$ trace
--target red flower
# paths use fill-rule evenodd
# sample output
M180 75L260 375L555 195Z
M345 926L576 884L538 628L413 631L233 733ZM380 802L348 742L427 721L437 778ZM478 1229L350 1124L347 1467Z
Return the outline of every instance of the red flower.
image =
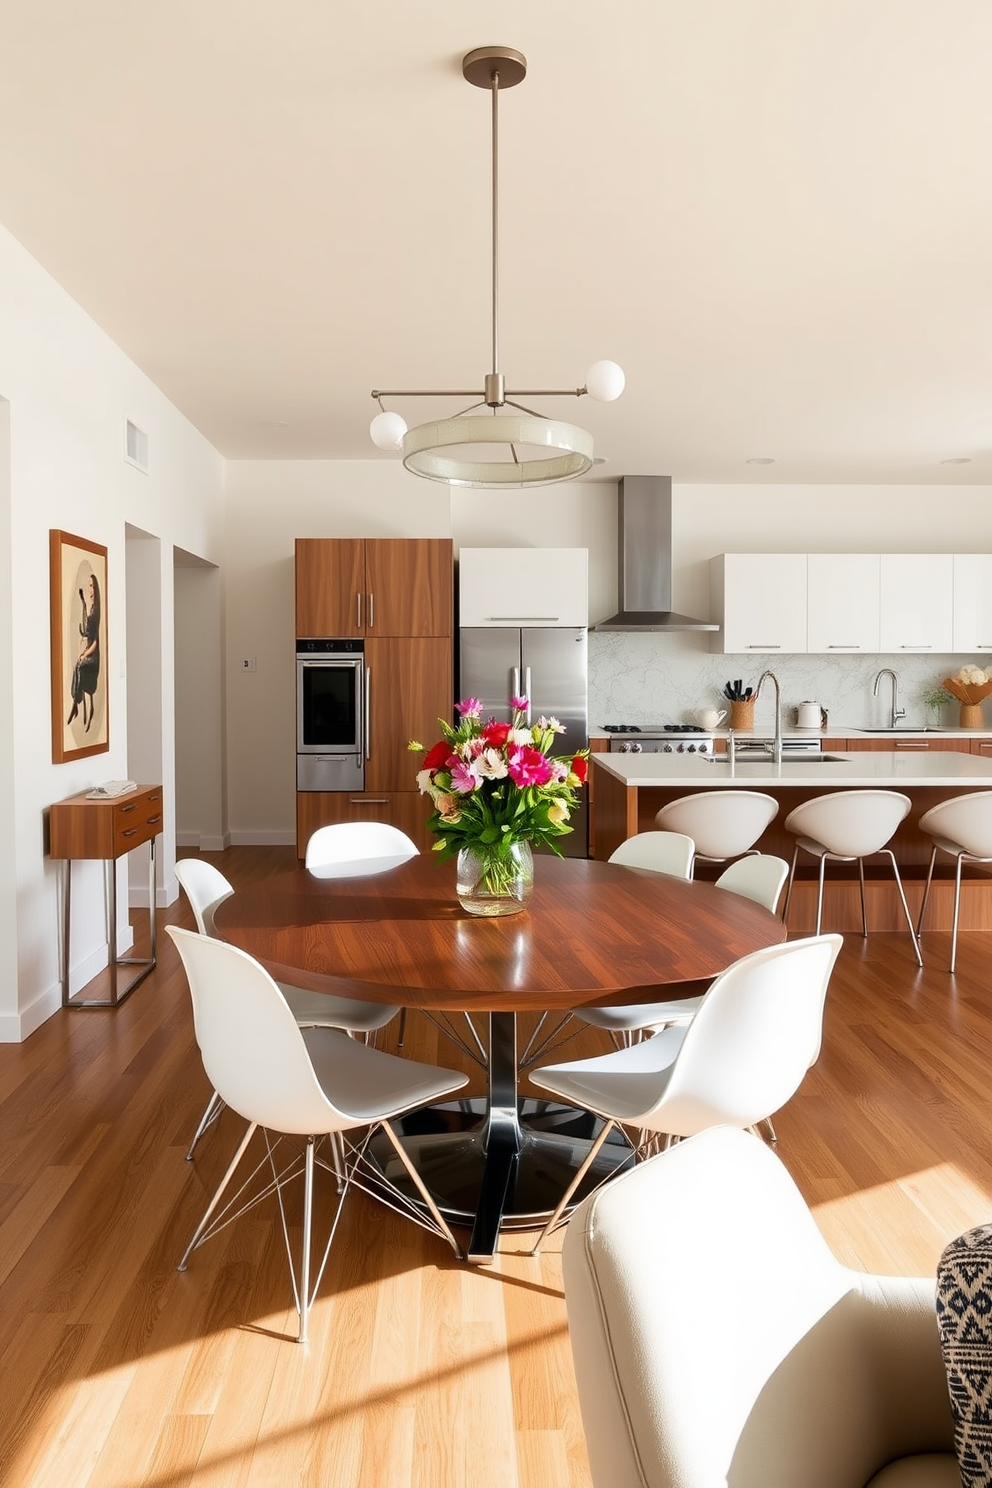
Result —
M570 771L581 783L585 783L588 771L588 762L583 756L577 756L572 759Z
M499 749L504 747L511 732L511 725L507 723L489 722L483 730L481 736L485 742L485 747L491 747Z
M429 771L436 770L446 763L451 753L451 747L445 739L436 743L427 754L424 760L423 768Z
M546 785L552 778L552 767L549 761L540 750L529 746L519 746L512 751L508 760L508 772L510 777L519 788Z

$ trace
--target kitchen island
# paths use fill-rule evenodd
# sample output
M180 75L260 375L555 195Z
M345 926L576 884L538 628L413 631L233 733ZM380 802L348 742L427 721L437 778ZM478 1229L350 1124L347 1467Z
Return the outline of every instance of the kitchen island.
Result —
M932 806L952 796L992 788L992 759L945 749L907 753L890 750L834 752L824 745L837 761L738 762L732 771L727 761L675 754L592 754L595 808L592 856L607 859L622 840L636 832L655 829L654 814L669 801L703 790L746 789L765 792L779 800L779 813L756 844L757 850L791 860L795 841L782 825L794 806L826 791L863 788L892 789L909 796L913 806L891 842L903 878L911 912L918 910L931 844L918 825L920 816ZM856 864L829 863L823 929L855 930L861 928ZM869 926L878 929L904 929L889 865L880 857L866 862L869 896ZM969 863L962 889L961 928L992 930L992 874ZM800 932L812 931L816 872L813 859L801 853L789 929ZM950 929L952 882L951 859L940 854L927 916L927 929ZM696 875L710 878L720 871L700 863Z

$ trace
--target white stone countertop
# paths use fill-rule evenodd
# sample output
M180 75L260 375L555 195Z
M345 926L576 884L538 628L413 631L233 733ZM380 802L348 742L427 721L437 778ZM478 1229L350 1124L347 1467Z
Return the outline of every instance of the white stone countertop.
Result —
M628 785L651 787L725 787L745 783L751 787L783 785L837 787L953 787L972 786L975 790L992 788L992 761L981 756L951 751L908 752L879 750L842 753L839 762L794 760L777 765L771 762L737 762L733 774L721 755L715 763L706 758L681 754L592 754L596 767L607 771Z
M875 729L837 723L818 730L806 730L783 726L782 738L821 738L825 740L858 737L870 738L985 739L992 738L992 730L967 730L950 727L899 727L896 732L886 729ZM774 733L773 725L747 731L737 730L737 738L772 738ZM608 739L611 735L600 728L590 728L587 735L591 739ZM728 738L729 730L723 727L713 730L699 730L711 734L716 738Z

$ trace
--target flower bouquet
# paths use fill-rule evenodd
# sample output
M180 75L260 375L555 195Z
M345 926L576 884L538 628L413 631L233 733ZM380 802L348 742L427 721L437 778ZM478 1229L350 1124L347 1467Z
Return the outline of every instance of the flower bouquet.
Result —
M437 838L434 849L444 860L458 855L458 894L465 907L477 914L511 913L523 908L533 884L532 845L543 845L560 854L556 840L572 831L568 821L588 772L587 749L569 757L551 754L556 736L565 732L558 719L541 717L533 726L526 725L527 698L513 697L511 722L482 721L482 701L469 697L455 707L460 719L457 728L439 719L442 738L428 750L416 781L421 792L431 797L435 809L427 825ZM407 747L413 752L424 753L424 745L412 740Z
M945 679L942 684L945 691L958 700L961 705L959 722L961 728L982 728L984 724L981 704L992 691L992 670L988 671L974 665L965 665L951 678Z

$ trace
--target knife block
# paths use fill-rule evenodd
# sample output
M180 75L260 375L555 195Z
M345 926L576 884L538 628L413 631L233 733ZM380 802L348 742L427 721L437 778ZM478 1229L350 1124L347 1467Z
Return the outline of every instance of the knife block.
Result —
M730 728L734 730L752 730L754 719L754 698L750 699L731 701L730 710Z

